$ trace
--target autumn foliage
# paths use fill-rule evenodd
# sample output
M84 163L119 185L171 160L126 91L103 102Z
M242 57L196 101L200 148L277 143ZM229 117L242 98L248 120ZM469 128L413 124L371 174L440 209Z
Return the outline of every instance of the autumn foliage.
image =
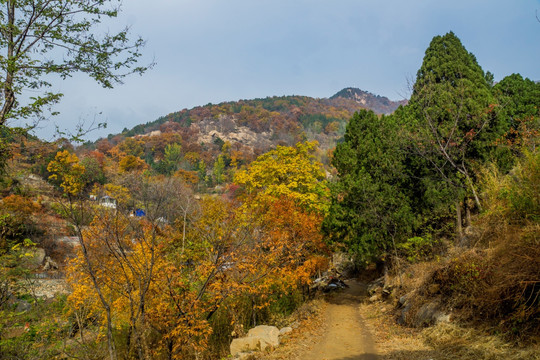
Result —
M110 351L138 358L181 358L206 356L219 350L215 342L229 341L231 331L240 325L250 327L256 319L269 319L271 306L290 294L307 294L311 279L327 267L327 251L319 231L323 215L322 199L326 188L321 167L310 154L316 144L306 143L293 148L280 147L274 152L262 156L238 177L243 201L204 197L195 203L178 176L172 178L125 175L122 185L112 183L95 187L93 192L115 198L117 206L115 210L88 203L86 211L93 213L93 220L88 227L80 227L81 248L69 267L68 278L73 290L68 299L72 316L78 320L81 338L90 319L97 319L110 344ZM130 206L145 207L145 217L130 216ZM285 171L278 172L279 164L285 165Z

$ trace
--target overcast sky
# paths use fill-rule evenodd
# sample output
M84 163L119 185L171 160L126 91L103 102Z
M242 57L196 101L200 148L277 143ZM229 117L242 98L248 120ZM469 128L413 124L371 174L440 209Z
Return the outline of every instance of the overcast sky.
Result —
M91 139L154 120L169 113L200 105L278 95L305 95L315 97L328 97L345 87L352 86L394 99L401 99L407 95L407 80L413 79L432 37L453 30L469 51L475 54L483 70L494 72L496 80L515 72L535 80L540 80L540 23L535 17L536 10L540 14L540 0L456 0L450 1L410 0L125 0L117 24L130 25L133 35L140 35L147 41L143 63L155 60L156 66L141 77L133 76L112 90L103 89L83 76L76 76L69 80L56 82L54 88L66 94L57 109L62 113L37 131L39 136L50 139L55 125L71 130L80 119L106 121L108 129L91 133Z

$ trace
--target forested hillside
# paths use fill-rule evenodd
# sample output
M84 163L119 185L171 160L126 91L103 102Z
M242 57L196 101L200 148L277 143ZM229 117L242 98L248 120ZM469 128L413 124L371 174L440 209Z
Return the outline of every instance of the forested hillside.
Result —
M423 327L445 320L451 326L479 329L505 340L504 351L517 354L519 346L535 346L540 328L540 186L540 85L515 73L496 83L453 33L434 37L418 71L410 100L388 115L395 104L383 99L373 112L370 103L357 101L363 94L347 88L329 100L297 96L238 101L183 110L93 143L75 146L66 139L48 143L28 134L25 129L1 127L0 224L0 359L82 358L87 359L218 359L228 356L232 340L259 324L290 325L290 315L315 296L322 280L375 272L381 277L373 288L373 301L386 302L400 325ZM446 346L446 354L461 354L469 347L454 335ZM474 357L490 359L489 349L475 352ZM347 260L345 265L334 262L334 253Z

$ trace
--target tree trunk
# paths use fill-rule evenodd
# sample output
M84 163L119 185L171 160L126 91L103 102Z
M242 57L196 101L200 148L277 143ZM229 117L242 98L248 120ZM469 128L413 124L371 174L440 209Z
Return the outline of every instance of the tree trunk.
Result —
M7 1L8 29L7 60L6 78L3 85L4 99L4 103L0 112L0 127L6 122L9 113L12 109L15 103L15 95L13 89L13 84L15 73L14 68L15 64L13 63L14 59L14 33L13 33L15 18L15 1Z
M458 240L458 243L461 244L463 238L462 219L461 209L461 205L460 201L456 201L456 232Z
M113 331L112 322L111 311L109 306L106 306L107 322L107 335L108 345L109 355L111 360L116 360L117 356L113 336Z
M466 217L465 221L466 227L468 227L472 225L471 214L472 200L468 199L466 203Z

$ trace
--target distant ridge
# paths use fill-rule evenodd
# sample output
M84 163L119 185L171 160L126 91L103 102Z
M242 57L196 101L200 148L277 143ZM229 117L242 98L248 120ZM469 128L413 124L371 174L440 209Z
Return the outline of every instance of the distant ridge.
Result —
M341 98L354 100L362 106L372 110L376 113L383 114L390 114L396 110L400 105L406 105L408 101L406 100L397 101L393 101L384 96L376 95L366 91L356 88L349 87L343 89L331 97L329 99L334 99Z
M392 101L387 98L354 88L345 88L330 98L314 98L306 96L275 96L264 98L224 102L217 104L209 104L171 113L149 122L137 125L130 129L125 128L120 134L109 134L107 138L113 146L131 137L141 140L156 142L162 137L167 138L177 137L186 151L200 154L208 152L207 159L218 156L223 142L227 142L254 155L263 153L278 145L293 145L300 141L315 140L319 143L319 148L324 150L332 148L345 132L347 123L354 113L362 109L370 109L379 114L389 114L406 101Z

